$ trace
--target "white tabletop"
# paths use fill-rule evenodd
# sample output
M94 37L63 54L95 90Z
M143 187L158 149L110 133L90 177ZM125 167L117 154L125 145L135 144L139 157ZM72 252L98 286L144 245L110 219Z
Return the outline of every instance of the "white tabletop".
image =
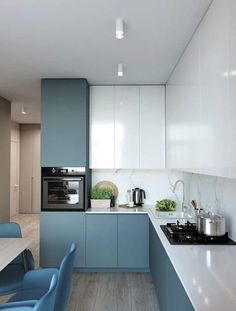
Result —
M4 269L7 265L21 253L31 244L33 240L30 238L0 238L0 271Z

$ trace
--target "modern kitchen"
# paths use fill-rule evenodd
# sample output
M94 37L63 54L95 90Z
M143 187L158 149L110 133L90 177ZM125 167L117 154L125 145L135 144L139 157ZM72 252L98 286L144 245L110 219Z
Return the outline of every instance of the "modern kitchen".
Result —
M236 213L232 203L236 201L236 124L235 120L236 80L236 2L232 0L149 0L144 3L115 1L54 0L35 2L2 0L0 4L0 139L1 144L0 167L3 177L0 192L0 310L17 311L171 311L236 310L236 274L233 268L236 257Z

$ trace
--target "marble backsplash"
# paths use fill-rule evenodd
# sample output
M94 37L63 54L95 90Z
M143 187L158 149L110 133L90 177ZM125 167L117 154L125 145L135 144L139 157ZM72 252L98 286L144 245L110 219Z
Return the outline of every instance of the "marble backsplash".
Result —
M236 241L236 180L227 178L209 176L205 175L186 173L176 173L176 175L180 177L181 175L185 183L185 189L186 201L190 203L192 199L195 199L200 207L206 210L214 213L218 213L222 215L226 218L226 228L232 238Z
M175 199L175 196L171 190L169 179L170 172L166 170L123 170L92 170L92 183L93 187L98 181L107 180L113 182L117 186L119 191L119 195L117 199L117 204L122 204L127 203L127 189L138 187L144 189L146 193L146 197L145 204L154 205L156 202L156 200L160 200L166 198Z

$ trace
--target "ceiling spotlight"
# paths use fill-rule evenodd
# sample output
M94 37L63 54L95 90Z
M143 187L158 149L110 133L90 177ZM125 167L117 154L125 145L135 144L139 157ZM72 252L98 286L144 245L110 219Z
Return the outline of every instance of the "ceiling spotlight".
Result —
M123 64L118 64L118 69L117 73L118 77L123 77Z
M22 107L21 110L21 114L26 115L27 113L27 109L24 107Z
M118 18L116 20L116 38L118 39L122 39L124 36L124 24L122 19Z

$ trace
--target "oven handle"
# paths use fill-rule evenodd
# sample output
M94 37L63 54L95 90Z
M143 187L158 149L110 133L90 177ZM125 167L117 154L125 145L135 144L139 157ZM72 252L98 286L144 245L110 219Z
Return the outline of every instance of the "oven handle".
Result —
M82 181L83 179L83 177L66 178L62 177L55 177L45 178L44 176L43 180L46 181L50 181L50 180L54 181L56 180L63 181Z

